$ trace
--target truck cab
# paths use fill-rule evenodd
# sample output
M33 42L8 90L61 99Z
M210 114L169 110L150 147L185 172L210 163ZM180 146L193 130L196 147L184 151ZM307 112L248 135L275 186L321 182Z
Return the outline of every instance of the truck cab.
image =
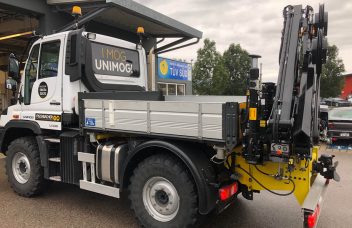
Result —
M79 114L78 105L78 92L85 92L121 90L129 89L139 91L147 91L147 73L146 54L144 49L140 44L136 44L123 40L94 33L83 32L83 30L77 30L41 37L33 43L31 48L22 74L18 101L15 105L8 107L7 114L1 116L0 122L0 126L5 126L7 122L13 119L17 119L33 121L37 122L42 129L57 130L62 130L61 117L70 120ZM84 50L75 48L78 41L84 44ZM83 51L87 53L87 58L77 58L77 55L83 55ZM17 61L14 58L10 61Z

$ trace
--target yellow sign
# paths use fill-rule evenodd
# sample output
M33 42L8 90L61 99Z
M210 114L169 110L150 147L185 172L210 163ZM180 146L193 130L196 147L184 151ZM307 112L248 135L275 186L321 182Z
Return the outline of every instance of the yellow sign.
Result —
M53 121L58 122L59 122L61 118L60 119L60 115L53 115L52 118Z
M257 120L257 108L249 108L249 120Z
M266 127L266 121L264 120L260 120L260 127Z
M166 60L165 59L161 61L160 64L160 71L162 75L167 75L168 71L168 64Z

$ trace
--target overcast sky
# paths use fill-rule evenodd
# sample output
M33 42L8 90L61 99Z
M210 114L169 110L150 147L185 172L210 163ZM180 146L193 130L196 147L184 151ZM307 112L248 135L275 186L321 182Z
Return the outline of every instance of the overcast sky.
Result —
M263 63L263 77L264 81L272 81L276 82L278 69L278 59L281 34L283 23L282 11L285 6L298 4L307 5L308 1L286 0L176 0L135 0L146 6L182 22L203 32L203 38L209 38L216 41L217 50L222 52L232 43L238 43L250 53L262 55L261 63ZM316 0L313 0L308 3L314 8L317 13L319 9L319 3L325 3L325 9L329 14L328 37L329 43L337 45L340 51L339 57L344 61L346 72L352 73L352 57L351 53L352 49L352 0L326 0L325 2ZM196 52L203 44L203 40L199 44L165 54L165 57L184 59L188 61L196 59Z

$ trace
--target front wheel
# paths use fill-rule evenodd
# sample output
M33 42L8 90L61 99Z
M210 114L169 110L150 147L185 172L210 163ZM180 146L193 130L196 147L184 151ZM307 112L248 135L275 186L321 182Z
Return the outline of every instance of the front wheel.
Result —
M183 164L176 159L170 156L160 154L152 156L142 161L134 171L129 188L130 195L131 207L143 227L191 227L195 225L198 216L197 197L194 184Z
M34 137L23 137L12 141L8 148L6 160L6 171L10 185L16 193L22 196L28 197L36 195L40 193L44 190L45 186L45 182L43 173L43 169L40 162L40 155L38 147L36 141Z

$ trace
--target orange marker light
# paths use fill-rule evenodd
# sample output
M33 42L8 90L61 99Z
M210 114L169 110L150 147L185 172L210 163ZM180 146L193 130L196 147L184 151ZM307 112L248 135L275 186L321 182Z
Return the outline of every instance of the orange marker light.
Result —
M75 16L82 16L82 14L81 7L77 6L73 6L72 11L72 15Z
M137 34L144 34L144 28L140 26L140 27L137 28Z

